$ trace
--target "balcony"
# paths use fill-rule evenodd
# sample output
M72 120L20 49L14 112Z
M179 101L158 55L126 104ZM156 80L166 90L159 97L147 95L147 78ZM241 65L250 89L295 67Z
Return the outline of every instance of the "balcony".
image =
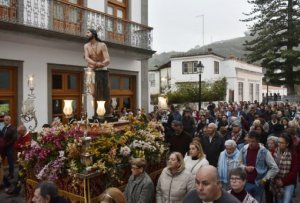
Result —
M139 48L147 50L152 50L152 28L134 22L128 21L113 17L101 12L59 0L0 0L0 23L12 24L35 28L42 30L47 30L79 37L85 37L85 32L90 28L96 29L101 40L108 42Z

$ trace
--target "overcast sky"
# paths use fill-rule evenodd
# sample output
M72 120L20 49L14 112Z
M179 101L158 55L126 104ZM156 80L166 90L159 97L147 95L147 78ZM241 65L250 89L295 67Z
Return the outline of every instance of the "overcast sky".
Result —
M186 51L198 45L203 46L203 28L202 19L204 14L204 44L208 44L212 42L234 38L244 36L244 32L248 29L245 23L238 20L246 18L242 13L251 11L251 5L247 4L247 0L148 0L149 6L149 26L153 27L153 48L158 53L170 51Z

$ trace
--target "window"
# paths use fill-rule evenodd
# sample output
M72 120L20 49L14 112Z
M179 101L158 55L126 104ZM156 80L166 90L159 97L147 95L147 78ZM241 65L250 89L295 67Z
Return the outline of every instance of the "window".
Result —
M64 101L65 99L73 100L72 104L73 106L73 113L78 120L80 117L82 102L82 90L81 86L82 86L83 73L80 71L55 70L52 70L52 118L58 117L64 122L66 122L66 119L63 113Z
M17 73L17 68L12 66L0 66L0 119L3 114L8 114L12 117L12 121L15 126L18 119L17 112L17 107L16 109L18 97L15 95L18 95L17 86L18 86ZM1 119L0 120L0 131L3 126L4 125Z
M125 107L130 111L135 111L136 105L136 99L135 101L136 95L136 76L128 75L110 74L111 95L111 98L116 98L116 102L117 104L115 110L115 112L120 112L120 110L124 107ZM150 73L149 75L149 79L152 77Z
M219 62L218 61L214 61L214 74L219 74Z
M54 4L53 13L53 15L55 19L63 21L64 19L64 13L63 6L59 4Z
M78 0L69 0L69 2L74 4L78 4Z
M255 96L255 100L259 101L259 84L256 84L256 89Z
M154 73L150 73L149 75L150 87L155 87L155 74Z
M11 77L10 79L10 72L8 71L0 71L0 89L9 89L10 87L11 82L10 81Z
M0 0L0 19L2 18L9 21L11 20L15 20L16 18L16 11L18 3L16 1L18 0Z
M197 66L197 61L184 61L186 62L182 62L182 73L185 74L194 74L198 73Z
M239 99L238 97L239 101L244 101L243 94L243 82L238 82L238 95Z
M0 3L0 5L5 6L10 6L10 0L1 0Z
M127 17L126 12L127 8L127 4L126 0L121 0L123 1L117 0L108 0L107 12L108 14L118 18L125 19L126 21Z
M83 0L65 0L61 1L53 1L53 28L56 30L62 31L66 31L72 33L77 33L81 31L81 26L83 15L82 10L76 7L77 6L83 6Z
M253 101L253 96L254 92L253 87L254 89L253 84L254 83L250 83L249 86L249 99L252 103Z
M127 0L108 0L107 9L107 14L113 17L107 17L107 31L109 31L108 35L108 39L115 41L124 43L126 39L126 36L128 32L128 27L126 26L126 22L121 20L127 20L127 11L128 5Z

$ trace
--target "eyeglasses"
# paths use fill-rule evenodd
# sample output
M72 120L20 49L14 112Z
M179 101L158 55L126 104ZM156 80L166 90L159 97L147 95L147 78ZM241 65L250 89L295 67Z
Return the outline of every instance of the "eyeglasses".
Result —
M243 179L236 177L232 177L231 179L230 177L230 181L234 182L235 181L239 181Z
M131 169L138 170L136 169L140 169L140 167L138 167L132 166Z

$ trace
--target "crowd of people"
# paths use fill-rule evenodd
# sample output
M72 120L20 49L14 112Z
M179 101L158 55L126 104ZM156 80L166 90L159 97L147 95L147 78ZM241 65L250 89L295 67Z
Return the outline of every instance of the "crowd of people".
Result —
M199 112L186 107L182 110L171 105L169 111L156 109L150 114L150 118L156 120L161 120L164 126L165 130L166 141L169 145L169 153L179 152L185 161L186 169L190 169L193 177L203 166L210 165L215 167L218 175L218 180L224 190L235 196L242 202L262 202L265 195L265 203L279 202L290 203L295 193L300 166L300 112L298 115L298 109L300 109L300 104L278 103L267 104L254 102L254 103L247 102L233 103L220 102L217 104L210 102L206 109ZM198 155L194 155L197 148ZM196 189L197 187L197 175L196 177Z
M146 172L147 162L142 158L134 158L130 160L131 173L124 191L121 191L117 188L107 188L98 198L99 203L150 203L155 201L159 203L184 202L232 202L255 203L259 202L274 203L290 203L297 187L300 161L300 116L297 111L300 105L285 103L262 104L245 102L228 104L219 102L218 104L210 103L207 108L198 112L187 107L182 110L171 105L169 111L156 109L148 115L148 119L161 121L164 127L165 141L168 146L168 150L166 166L162 171L157 182L153 182ZM18 194L24 182L24 177L18 175L16 183L11 183L14 173L14 151L19 151L30 144L30 134L22 124L16 128L12 126L10 116L4 116L5 125L1 131L0 142L0 151L2 159L8 159L8 172L3 181L7 194ZM36 203L38 198L56 198L64 203L63 198L58 196L51 184L48 182L37 186L33 199ZM51 194L45 194L44 187L49 189ZM20 165L19 171L23 170Z

